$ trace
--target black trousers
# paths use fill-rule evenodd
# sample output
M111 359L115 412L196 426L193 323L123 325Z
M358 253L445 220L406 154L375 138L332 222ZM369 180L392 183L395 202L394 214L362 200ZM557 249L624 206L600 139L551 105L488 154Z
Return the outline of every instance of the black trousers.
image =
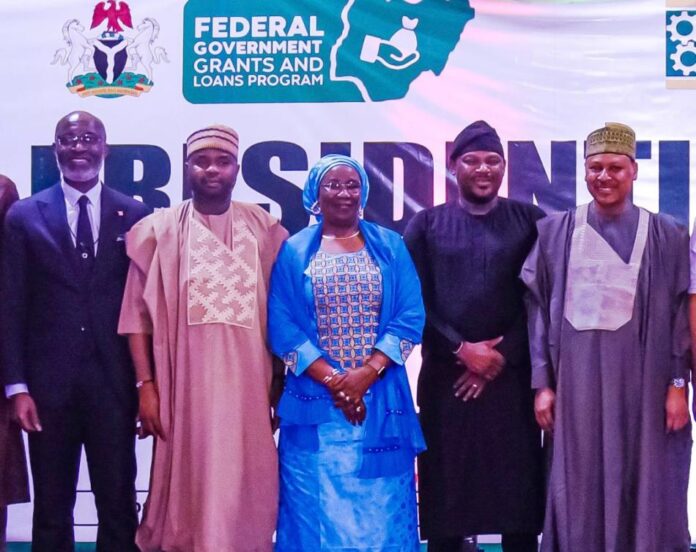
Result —
M134 539L138 521L137 517L135 491L136 462L135 455L135 408L120 401L102 376L98 362L86 361L80 366L83 376L70 392L69 399L59 406L36 405L43 430L29 435L29 451L34 488L34 503L32 545L32 552L74 552L73 514L81 453L84 446L99 522L96 548L98 552L138 552Z
M533 534L519 533L513 534L502 534L502 548L503 552L538 552L538 546L537 535ZM464 550L462 541L464 537L448 537L446 538L432 539L428 541L427 552L460 552Z

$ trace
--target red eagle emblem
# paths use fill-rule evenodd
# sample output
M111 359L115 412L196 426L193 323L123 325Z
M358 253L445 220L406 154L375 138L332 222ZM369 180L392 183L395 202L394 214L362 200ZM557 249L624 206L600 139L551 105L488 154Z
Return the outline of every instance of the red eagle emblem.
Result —
M131 15L129 7L127 3L123 1L111 0L107 0L101 2L96 5L93 14L91 29L98 27L105 19L108 22L107 31L112 32L120 32L124 30L121 26L120 23L129 28L133 28Z

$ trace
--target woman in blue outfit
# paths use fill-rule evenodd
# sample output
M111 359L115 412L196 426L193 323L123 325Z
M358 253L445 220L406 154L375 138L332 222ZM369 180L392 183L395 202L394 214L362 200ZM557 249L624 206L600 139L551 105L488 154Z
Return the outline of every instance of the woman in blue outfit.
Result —
M425 448L403 364L414 346L420 342L424 316L419 281L407 249L399 234L360 219L370 187L363 167L350 157L328 154L311 169L303 193L304 207L320 221L290 238L281 249L272 274L269 304L269 334L273 352L283 359L289 371L280 405L280 504L276 551L378 551L409 552L418 550L414 466L414 456Z

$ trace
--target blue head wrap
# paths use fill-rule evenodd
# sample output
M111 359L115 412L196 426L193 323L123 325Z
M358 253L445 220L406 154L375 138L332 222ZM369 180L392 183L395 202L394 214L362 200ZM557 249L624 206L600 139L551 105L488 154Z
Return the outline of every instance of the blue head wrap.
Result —
M361 183L361 209L364 209L369 195L369 183L367 175L362 165L352 158L344 155L334 154L330 154L321 158L311 169L306 180L303 193L303 204L305 209L308 213L313 214L319 218L320 216L313 212L312 208L318 201L320 183L326 173L336 166L345 165L354 169L359 176Z

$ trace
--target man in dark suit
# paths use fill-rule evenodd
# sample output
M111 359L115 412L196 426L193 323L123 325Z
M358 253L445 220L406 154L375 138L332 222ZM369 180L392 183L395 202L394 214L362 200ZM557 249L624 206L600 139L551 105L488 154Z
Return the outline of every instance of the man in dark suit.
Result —
M103 185L98 177L107 151L105 128L101 120L86 112L71 112L56 125L54 148L63 181L11 206L5 222L0 320L2 332L3 377L6 395L12 399L14 416L29 435L29 449L35 494L33 526L33 551L58 552L74 550L73 515L81 451L84 446L99 519L97 551L135 552L134 538L137 522L134 481L136 473L134 442L137 405L134 377L126 340L117 335L117 325L128 265L123 236L131 226L150 211L145 205Z

